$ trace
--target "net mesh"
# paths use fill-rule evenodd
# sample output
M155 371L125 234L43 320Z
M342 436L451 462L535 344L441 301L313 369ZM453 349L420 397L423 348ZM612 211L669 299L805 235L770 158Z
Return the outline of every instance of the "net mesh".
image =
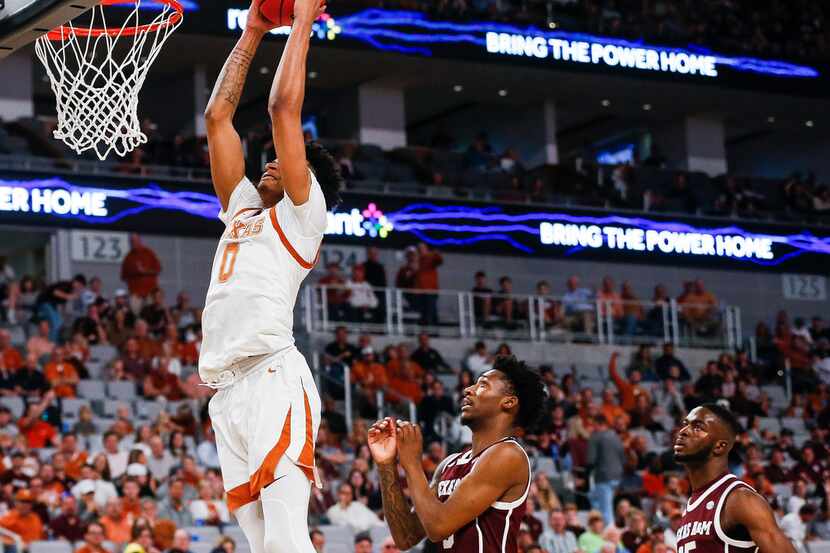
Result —
M44 66L56 98L57 126L53 135L79 154L92 150L102 161L112 152L124 156L148 140L142 131L138 114L138 95L150 68L165 42L182 22L181 9L176 3L145 2L146 6L142 9L141 0L136 0L133 9L108 5L121 2L111 0L93 8L80 20L72 21L37 40L35 48L38 57ZM142 17L153 17L152 21L141 22Z

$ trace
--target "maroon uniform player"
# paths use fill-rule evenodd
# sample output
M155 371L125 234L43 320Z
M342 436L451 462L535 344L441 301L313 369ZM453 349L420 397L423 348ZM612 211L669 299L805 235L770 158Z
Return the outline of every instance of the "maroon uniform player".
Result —
M734 444L736 434L740 432L740 424L729 410L717 404L706 404L692 410L682 422L674 444L674 458L687 469L693 492L684 510L681 525L677 533L678 553L795 553L793 546L777 525L767 501L747 485L728 472L728 455Z
M525 512L525 504L531 479L530 464L525 451L513 437L517 429L527 429L533 425L541 409L545 394L539 375L513 356L501 358L471 386L464 390L461 406L461 422L472 430L472 447L444 459L435 471L431 484L427 481L422 464L423 443L420 428L410 423L385 419L374 424L369 432L369 447L378 466L385 516L396 544L401 550L410 549L426 536L446 552L493 552L516 553L519 524ZM399 482L396 456L406 475L413 511L405 499Z

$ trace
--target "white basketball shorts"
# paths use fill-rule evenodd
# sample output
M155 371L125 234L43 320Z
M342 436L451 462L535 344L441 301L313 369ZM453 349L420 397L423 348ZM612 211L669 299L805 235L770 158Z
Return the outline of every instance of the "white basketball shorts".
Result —
M303 355L293 346L276 354L264 356L243 367L244 374L231 385L217 392L209 402L209 412L216 438L216 442L228 505L231 511L258 499L261 489L278 480L277 465L282 457L286 456L304 472L310 481L320 485L314 462L314 451L321 414L321 401L309 367Z

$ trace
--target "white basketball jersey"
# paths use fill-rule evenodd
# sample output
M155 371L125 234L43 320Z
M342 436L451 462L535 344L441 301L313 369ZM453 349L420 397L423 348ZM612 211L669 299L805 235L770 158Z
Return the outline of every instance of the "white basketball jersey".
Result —
M326 203L320 186L312 172L309 200L301 206L295 206L287 195L273 208L264 209L258 192L247 178L243 178L232 193L227 210L218 215L226 226L216 251L202 319L203 339L200 352L199 371L202 380L209 383L233 364L249 357L277 352L293 344L293 310L301 283L314 266L326 226Z

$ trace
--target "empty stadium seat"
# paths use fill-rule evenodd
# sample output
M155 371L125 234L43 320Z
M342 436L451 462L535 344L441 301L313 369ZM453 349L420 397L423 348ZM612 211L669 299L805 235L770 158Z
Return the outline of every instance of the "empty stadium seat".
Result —
M237 548L239 548L240 544L243 543L247 544L247 539L241 527L233 525L224 527L223 534L231 538L236 542Z
M63 541L34 541L29 544L29 553L72 553L72 547L70 543Z
M318 527L325 536L327 544L344 544L348 546L352 546L354 542L354 536L351 529L347 526L327 525Z
M786 428L792 431L796 434L806 433L806 429L805 424L803 418L797 417L781 417L781 424L782 428Z
M0 403L8 408L16 419L22 416L25 408L25 404L22 398L14 396L10 396L6 397L0 397Z
M764 417L760 419L760 424L762 429L765 429L777 434L781 429L781 424L777 418L769 417Z
M135 383L128 381L117 381L111 382L107 385L107 394L113 398L131 402L135 400L137 396Z
M184 529L191 535L191 539L195 542L206 542L213 545L217 542L220 535L218 528L214 526L201 526L197 527L188 527Z
M105 416L110 417L114 417L117 415L117 411L120 407L125 406L129 409L130 414L132 415L132 406L129 401L117 400L112 400L108 399L103 402L103 412Z
M385 525L381 526L375 526L370 529L370 536L375 546L379 545L381 542L391 535L389 528Z
M193 553L211 553L215 546L214 542L204 541L191 541L190 546L190 551Z
M77 386L77 392L79 397L90 399L106 399L106 394L105 387L103 382L99 380L80 380Z
M816 541L808 542L807 545L809 553L830 553L830 541Z
M86 400L71 398L64 398L61 402L61 412L63 416L74 420L78 418L78 414L81 407L90 403Z
M351 549L348 544L338 543L328 543L327 541L325 549L326 553L350 553Z

